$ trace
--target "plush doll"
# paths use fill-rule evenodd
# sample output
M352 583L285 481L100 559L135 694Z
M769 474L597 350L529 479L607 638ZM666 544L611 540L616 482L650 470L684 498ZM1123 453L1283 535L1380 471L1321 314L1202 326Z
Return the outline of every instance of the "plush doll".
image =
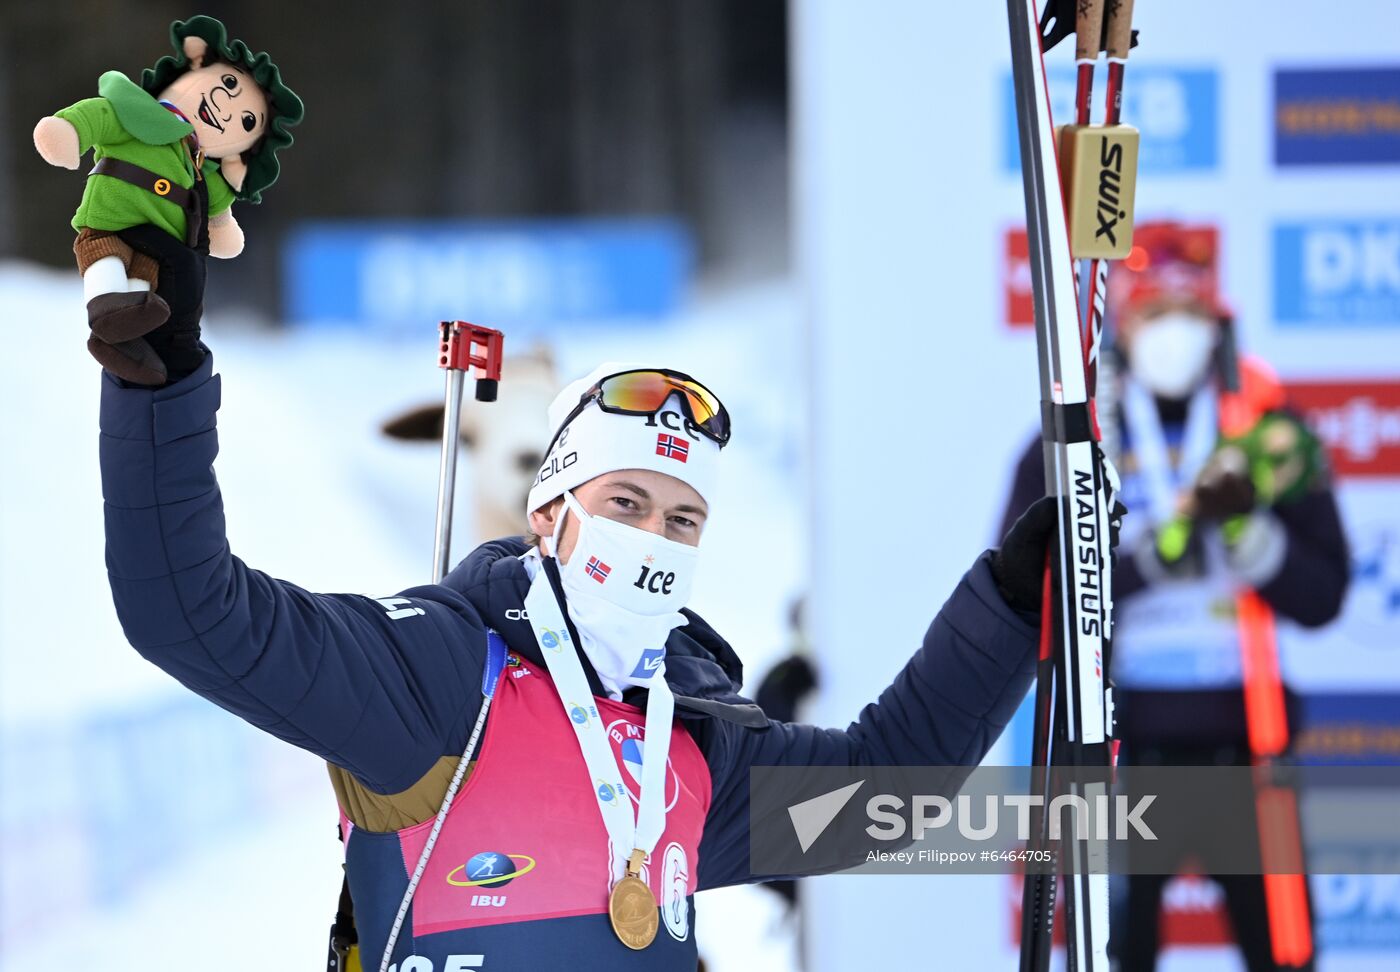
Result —
M122 377L154 385L166 379L163 361L142 338L178 315L193 315L197 327L206 254L229 259L242 251L244 236L230 209L235 199L255 203L279 175L278 152L293 143L288 128L303 119L303 103L281 80L279 70L266 53L253 54L242 40L228 41L224 24L209 16L173 22L170 34L177 56L165 56L143 73L139 86L118 71L106 71L98 81L99 97L86 99L41 120L33 131L36 150L50 164L75 170L90 148L96 161L72 224L78 233L74 246L92 333L88 346L98 360Z

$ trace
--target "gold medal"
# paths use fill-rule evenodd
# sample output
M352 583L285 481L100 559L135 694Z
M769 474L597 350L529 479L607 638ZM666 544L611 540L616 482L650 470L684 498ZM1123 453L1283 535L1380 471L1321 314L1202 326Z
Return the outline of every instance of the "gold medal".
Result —
M627 863L625 876L614 885L609 897L609 919L615 934L624 945L635 950L645 949L655 938L659 925L659 909L649 887L640 878L640 867L646 853L638 849L632 852Z

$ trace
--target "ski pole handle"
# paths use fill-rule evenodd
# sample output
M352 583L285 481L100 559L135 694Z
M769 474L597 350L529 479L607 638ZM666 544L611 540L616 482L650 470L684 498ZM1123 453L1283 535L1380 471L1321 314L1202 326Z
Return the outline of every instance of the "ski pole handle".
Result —
M499 331L461 321L444 321L440 323L439 366L446 371L441 450L432 574L432 583L440 583L449 570L450 539L460 436L459 431L465 378L472 367L477 369L475 399L484 402L496 401L503 350L503 334Z
M1075 31L1076 35L1076 50L1075 57L1077 62L1095 62L1103 45L1104 0L1079 0L1076 9Z
M1122 61L1127 59L1132 42L1131 24L1134 0L1119 0L1111 4L1106 16L1106 23L1104 29L1105 47L1108 58Z

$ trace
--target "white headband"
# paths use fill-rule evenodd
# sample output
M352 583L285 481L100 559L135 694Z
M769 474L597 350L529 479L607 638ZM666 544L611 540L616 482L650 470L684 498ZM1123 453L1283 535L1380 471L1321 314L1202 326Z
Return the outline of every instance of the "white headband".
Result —
M655 366L608 362L563 389L548 409L550 429L559 433L528 494L526 515L599 475L623 469L643 469L667 474L690 485L711 505L715 491L720 445L694 429L672 396L661 411L651 416L616 415L602 411L593 401L561 430L561 426L586 392L607 376L633 370L646 370Z

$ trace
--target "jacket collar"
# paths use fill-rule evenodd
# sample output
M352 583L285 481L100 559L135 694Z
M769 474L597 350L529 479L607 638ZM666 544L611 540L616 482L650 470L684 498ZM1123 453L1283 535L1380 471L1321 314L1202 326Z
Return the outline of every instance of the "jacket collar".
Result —
M672 631L666 645L666 679L676 697L677 714L686 719L713 716L752 727L767 726L767 718L755 704L739 695L743 677L742 662L730 646L700 617L688 609L682 609L689 623ZM490 627L502 636L510 650L540 667L548 670L524 613L524 602L531 582L519 558L528 549L522 537L512 537L483 543L455 568L441 583L466 597ZM596 694L605 694L588 659L581 655L586 674ZM624 701L645 707L645 689L632 689L624 694Z

